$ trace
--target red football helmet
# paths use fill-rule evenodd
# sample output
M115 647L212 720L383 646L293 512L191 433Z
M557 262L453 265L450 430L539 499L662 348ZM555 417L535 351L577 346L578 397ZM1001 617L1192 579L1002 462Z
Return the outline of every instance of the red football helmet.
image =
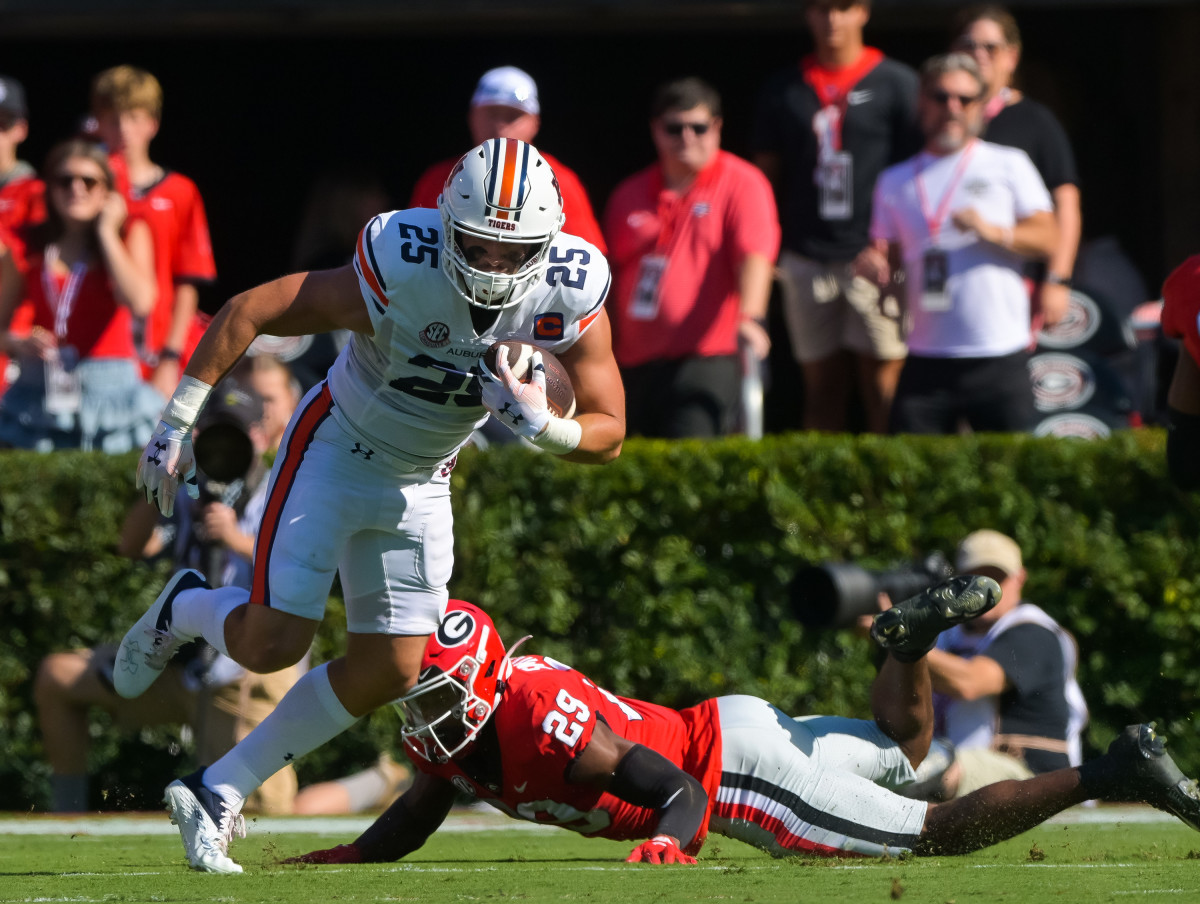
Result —
M445 762L470 744L489 719L511 673L510 651L506 651L491 617L472 604L458 600L450 600L445 614L436 632L429 638L421 664L418 682L408 694L398 700L397 705L404 723L400 733L411 750L430 761Z

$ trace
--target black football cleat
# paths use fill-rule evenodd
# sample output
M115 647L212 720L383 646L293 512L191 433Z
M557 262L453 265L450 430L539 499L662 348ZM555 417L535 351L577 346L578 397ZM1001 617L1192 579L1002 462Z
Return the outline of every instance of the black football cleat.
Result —
M1110 745L1105 757L1109 759L1116 775L1112 790L1103 797L1107 800L1139 800L1172 814L1194 829L1200 831L1200 783L1185 776L1165 750L1165 738L1155 733L1155 723L1127 726Z
M924 655L933 647L939 634L948 628L974 618L992 609L1000 600L1001 588L994 579L976 575L960 575L937 584L875 616L871 630L872 639L898 659L909 663Z

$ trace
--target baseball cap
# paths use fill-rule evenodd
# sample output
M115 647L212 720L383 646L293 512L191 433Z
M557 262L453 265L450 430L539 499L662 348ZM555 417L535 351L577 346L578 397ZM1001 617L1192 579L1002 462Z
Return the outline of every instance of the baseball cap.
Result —
M24 88L21 83L10 77L0 75L0 112L4 112L21 119L27 118L27 111Z
M522 70L511 66L490 69L481 76L470 102L471 107L487 105L505 106L519 109L529 114L540 114L537 86L532 77Z
M1013 539L995 530L983 529L969 534L958 547L956 568L959 573L969 573L983 567L994 567L1009 576L1019 573L1023 568L1020 548Z

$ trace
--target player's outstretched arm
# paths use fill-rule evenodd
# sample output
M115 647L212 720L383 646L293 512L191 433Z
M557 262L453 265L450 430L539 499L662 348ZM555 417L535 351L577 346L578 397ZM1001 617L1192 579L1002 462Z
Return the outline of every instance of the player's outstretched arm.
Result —
M283 862L313 864L393 862L420 848L431 834L443 823L455 799L455 790L449 782L428 775L418 774L412 786L383 813L354 842L289 858Z
M629 803L658 811L659 819L655 836L634 849L626 862L673 863L696 863L696 859L681 850L694 840L701 826L708 804L708 797L700 782L656 751L615 734L604 722L598 722L588 746L577 758L568 775L568 781L600 788Z
M233 297L221 308L201 340L137 466L136 485L167 517L171 515L178 486L185 483L192 498L199 498L195 483L195 461L190 435L212 388L225 376L259 334L303 335L343 328L361 332L374 332L352 265L336 269L293 274L259 286Z
M607 463L619 455L625 435L625 401L623 385L611 345L611 326L606 312L602 311L596 320L571 348L559 357L571 380L577 403L575 418L583 429L580 442L574 451L561 456L569 460L586 463Z

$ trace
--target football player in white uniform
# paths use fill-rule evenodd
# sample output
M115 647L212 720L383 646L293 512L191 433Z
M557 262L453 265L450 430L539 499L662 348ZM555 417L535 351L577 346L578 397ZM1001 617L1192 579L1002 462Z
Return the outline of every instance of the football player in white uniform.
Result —
M144 692L182 643L199 635L252 671L269 672L297 662L310 649L335 573L339 568L346 601L347 647L344 656L310 671L251 734L219 761L167 786L165 802L180 830L191 867L209 872L242 872L227 854L228 840L241 828L240 802L273 772L340 733L372 709L401 697L415 683L426 640L444 614L453 559L449 479L456 454L490 412L538 447L577 462L604 463L618 456L624 437L624 396L603 305L610 282L608 262L592 244L561 232L562 200L553 171L534 147L515 139L492 139L466 153L447 180L437 210L414 209L378 215L362 230L352 266L287 276L237 295L220 310L193 357L137 467L137 485L169 515L178 485L193 485L195 468L190 433L209 392L259 334L299 335L346 328L354 334L325 379L311 390L292 418L273 469L267 509L255 548L253 590L210 589L197 572L181 572L122 641L113 684L127 698ZM539 358L530 384L516 382L504 361L492 375L480 365L486 349L500 337L525 340L559 355L576 391L575 417L557 418L547 408Z

